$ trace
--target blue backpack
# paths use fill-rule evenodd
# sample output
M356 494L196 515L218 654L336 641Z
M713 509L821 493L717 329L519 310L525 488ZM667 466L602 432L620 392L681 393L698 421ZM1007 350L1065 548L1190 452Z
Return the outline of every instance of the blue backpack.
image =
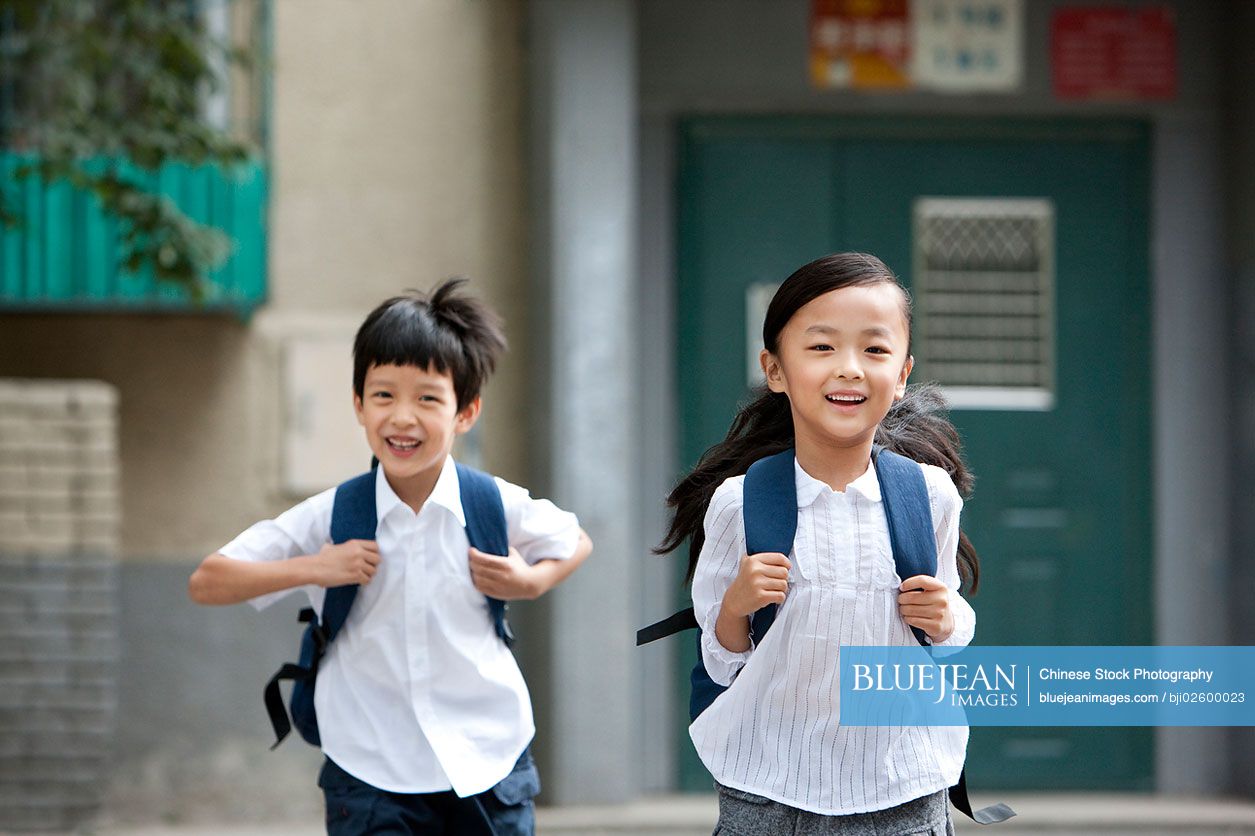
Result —
M343 626L358 590L358 584L327 588L322 609L322 621L311 607L302 609L299 620L307 625L301 644L299 662L284 664L267 683L264 692L266 709L276 736L272 750L285 739L294 724L303 739L315 746L321 746L314 703L315 682L321 660ZM508 553L507 525L500 493L492 477L475 469L456 463L461 499L465 514L467 535L471 546L487 554L504 555ZM338 544L354 539L375 540L377 515L375 498L376 472L372 470L340 484L336 490L332 514L330 536L333 543ZM503 601L488 597L489 613L497 635L510 647L514 639L506 617L507 604ZM280 685L283 680L293 680L290 723L281 695Z
M936 575L937 556L927 486L920 464L876 445L871 453L880 487L897 574L902 580L918 575ZM744 480L742 513L748 554L771 552L788 555L792 550L797 524L797 501L794 465L795 453L792 448L758 460L748 469ZM689 629L698 628L698 659L691 673L690 720L694 720L728 688L714 682L705 668L701 651L701 633L691 606L637 632L637 646ZM965 769L948 793L955 808L982 825L1000 822L1016 815L1010 807L1000 802L973 812L966 791ZM774 622L777 608L773 603L759 610L751 618L751 634L756 645L761 642ZM920 645L930 644L922 628L910 627Z

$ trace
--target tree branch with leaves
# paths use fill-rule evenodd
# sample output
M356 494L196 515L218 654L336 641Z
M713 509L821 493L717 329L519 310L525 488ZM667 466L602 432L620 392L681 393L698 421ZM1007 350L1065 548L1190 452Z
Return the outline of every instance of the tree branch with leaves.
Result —
M237 45L208 33L200 0L0 0L0 150L21 156L10 183L0 182L0 223L12 225L24 222L10 187L34 177L46 184L62 181L96 196L105 212L119 221L118 267L134 272L150 266L156 279L182 286L196 300L204 297L206 275L230 255L232 241L221 230L193 221L171 200L149 188L154 174L166 163L215 164L228 168L259 153L256 143L210 124L204 115L204 98L227 83L225 69L233 67L257 73L259 51L254 44ZM259 15L260 3L245 3L248 12ZM234 0L208 0L229 5Z

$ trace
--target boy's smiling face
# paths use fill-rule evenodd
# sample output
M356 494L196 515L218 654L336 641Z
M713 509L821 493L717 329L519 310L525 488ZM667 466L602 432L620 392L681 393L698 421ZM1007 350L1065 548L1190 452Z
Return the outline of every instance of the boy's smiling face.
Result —
M433 488L457 435L467 432L478 417L480 405L478 397L459 411L452 378L449 372L439 372L432 366L425 369L415 366L389 364L372 366L366 372L362 395L354 394L354 404L358 420L365 430L368 443L398 497L417 510Z

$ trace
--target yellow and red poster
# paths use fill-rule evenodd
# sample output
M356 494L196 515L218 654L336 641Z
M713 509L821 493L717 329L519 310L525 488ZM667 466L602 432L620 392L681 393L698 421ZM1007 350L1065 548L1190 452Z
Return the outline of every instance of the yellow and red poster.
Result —
M994 92L1018 89L1023 77L1024 0L811 0L809 64L812 81L817 87L880 90L919 88L952 93Z
M810 62L812 81L818 87L901 88L911 87L908 0L813 0L810 27Z

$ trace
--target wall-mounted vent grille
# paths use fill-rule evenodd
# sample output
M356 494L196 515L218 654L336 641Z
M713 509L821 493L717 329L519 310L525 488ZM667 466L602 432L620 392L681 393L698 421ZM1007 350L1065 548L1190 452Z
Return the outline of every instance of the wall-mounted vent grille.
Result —
M1048 199L942 198L917 198L914 209L914 266L913 291L918 320L915 355L922 377L942 383L952 407L987 409L1048 409L1053 407L1055 384L1054 351L1054 209Z

